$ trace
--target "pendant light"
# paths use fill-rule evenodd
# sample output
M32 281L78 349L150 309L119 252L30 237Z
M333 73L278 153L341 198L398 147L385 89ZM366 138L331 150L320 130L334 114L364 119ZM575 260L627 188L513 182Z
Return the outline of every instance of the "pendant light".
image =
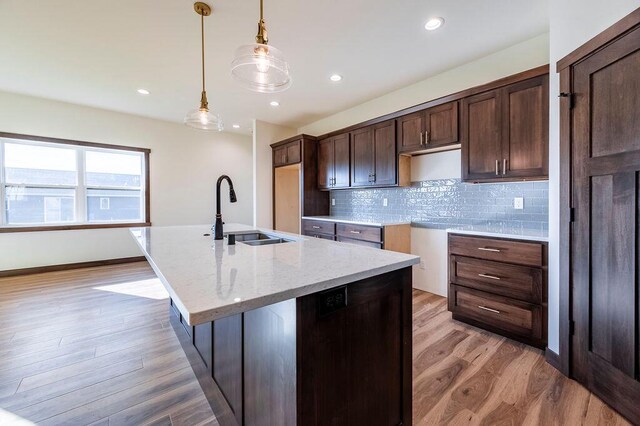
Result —
M219 116L210 112L208 104L205 86L205 61L204 38L204 17L211 15L211 7L205 3L197 1L194 5L194 9L201 19L201 48L202 70L202 88L200 106L198 109L191 110L184 118L184 122L187 126L203 130L212 130L223 131L223 124Z
M263 0L260 0L260 19L258 23L258 31L255 44L245 45L238 48L234 59L231 65L232 76L244 87L255 92L266 93L272 93L284 91L291 86L291 79L289 67L281 51L273 46L268 46L268 38L263 13Z

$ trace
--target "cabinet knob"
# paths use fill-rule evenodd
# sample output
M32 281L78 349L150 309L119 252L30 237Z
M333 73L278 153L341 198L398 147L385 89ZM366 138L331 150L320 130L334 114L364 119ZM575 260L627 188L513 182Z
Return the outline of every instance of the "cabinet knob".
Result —
M492 252L494 252L498 253L502 250L492 248L482 247L478 247L478 250Z
M495 161L495 172L496 176L499 176L500 175L499 168L499 161L497 158Z
M502 174L505 175L506 175L507 159L503 159L503 165Z
M423 145L424 143L424 135L421 131L420 133L420 145Z
M501 280L501 278L493 275L485 274L481 273L477 276L494 280Z
M429 131L425 131L425 144L428 144L429 142Z

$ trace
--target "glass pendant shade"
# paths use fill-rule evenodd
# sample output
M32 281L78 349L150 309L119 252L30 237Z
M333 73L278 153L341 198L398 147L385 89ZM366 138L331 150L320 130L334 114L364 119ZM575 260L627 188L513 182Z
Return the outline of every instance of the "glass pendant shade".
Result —
M202 130L212 130L223 131L224 127L219 115L210 112L208 109L198 108L188 112L184 119L184 122L187 126Z
M280 50L270 45L255 43L257 44L245 45L238 48L231 66L232 77L244 87L255 92L266 93L272 93L284 91L291 86L291 77L288 64Z

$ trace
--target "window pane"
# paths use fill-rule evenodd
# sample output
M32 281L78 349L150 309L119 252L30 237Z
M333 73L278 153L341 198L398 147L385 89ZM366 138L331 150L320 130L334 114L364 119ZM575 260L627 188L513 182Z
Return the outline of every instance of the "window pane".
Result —
M132 187L140 187L142 176L142 155L138 153L116 153L93 151L86 151L86 184L89 186Z
M8 186L6 189L6 215L8 224L18 225L23 224L47 224L71 222L75 222L75 189L43 188L34 188L16 187Z
M135 190L105 190L89 189L87 192L87 207L88 221L93 222L124 221L142 221L142 211L141 206L142 192Z
M41 185L75 185L77 181L77 172L76 153L75 149L63 148L55 148L46 146L24 145L13 143L5 143L5 170L6 182L12 184Z

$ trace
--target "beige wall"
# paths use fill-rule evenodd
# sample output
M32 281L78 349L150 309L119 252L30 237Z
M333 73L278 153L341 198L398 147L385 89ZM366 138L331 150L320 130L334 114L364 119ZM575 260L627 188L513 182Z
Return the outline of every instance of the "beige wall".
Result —
M251 223L253 206L252 181L252 137L226 133L209 133L188 128L184 125L37 98L0 92L0 131L150 148L151 218L153 225L167 225L212 223L215 212L215 181L220 174L227 173L233 178L239 202L231 205L223 196L223 212L225 220L230 222ZM81 231L59 231L0 234L0 270L97 260L141 255L125 229Z
M550 2L550 61L553 65L550 81L550 106L549 193L550 212L549 237L549 348L557 352L559 347L558 325L559 321L559 271L558 266L559 246L559 102L556 95L559 91L559 80L555 68L555 63L560 59L640 6L638 0L564 0Z
M374 118L453 93L548 63L549 59L549 37L547 33L541 35L508 48L416 83L302 127L298 129L298 133L305 133L313 135L319 135Z
M271 144L296 135L295 129L276 125L258 120L254 120L253 135L253 174L254 178L253 193L253 201L255 208L253 214L253 226L261 227L273 229L273 200L272 195L273 191L272 170L272 155Z

